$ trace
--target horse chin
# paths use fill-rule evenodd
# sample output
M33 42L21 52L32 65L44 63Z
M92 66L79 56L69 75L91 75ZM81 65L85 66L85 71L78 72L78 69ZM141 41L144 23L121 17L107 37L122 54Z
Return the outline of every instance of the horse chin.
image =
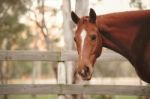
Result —
M91 80L92 76L89 76L85 77L81 77L83 81L84 80L86 81Z

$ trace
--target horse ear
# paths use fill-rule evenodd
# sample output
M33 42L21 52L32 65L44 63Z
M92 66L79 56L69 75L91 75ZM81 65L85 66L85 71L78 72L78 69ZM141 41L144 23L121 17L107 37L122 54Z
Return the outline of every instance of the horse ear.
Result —
M94 10L95 9L90 8L89 19L89 20L91 23L95 23L96 21L96 14Z
M71 17L74 23L77 24L79 22L80 18L72 11L71 13Z

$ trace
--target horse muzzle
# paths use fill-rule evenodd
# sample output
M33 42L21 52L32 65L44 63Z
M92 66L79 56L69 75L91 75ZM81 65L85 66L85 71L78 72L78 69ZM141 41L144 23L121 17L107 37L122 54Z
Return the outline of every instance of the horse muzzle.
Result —
M81 77L83 80L90 80L92 76L93 70L92 66L91 65L87 66L89 65L84 65L83 69L79 70L78 73Z

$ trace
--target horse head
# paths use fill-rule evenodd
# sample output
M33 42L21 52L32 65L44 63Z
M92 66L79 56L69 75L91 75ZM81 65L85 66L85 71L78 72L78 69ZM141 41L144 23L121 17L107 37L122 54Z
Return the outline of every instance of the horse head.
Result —
M96 24L96 14L94 10L92 9L90 9L90 11L89 16L84 16L81 18L80 18L73 12L71 12L71 17L73 21L77 26L77 28L75 32L75 35L74 40L76 44L77 49L79 57L78 61L77 70L78 74L82 77L83 80L90 80L93 73L94 63L95 65L96 59L96 58L100 56L102 48L102 40L101 36L99 32L99 30Z

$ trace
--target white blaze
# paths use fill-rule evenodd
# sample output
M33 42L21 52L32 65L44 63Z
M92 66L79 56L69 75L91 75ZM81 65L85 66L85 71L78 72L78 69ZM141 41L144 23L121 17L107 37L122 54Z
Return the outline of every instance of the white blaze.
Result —
M83 29L80 35L81 39L81 58L82 60L82 56L83 48L84 44L87 33L86 30Z

